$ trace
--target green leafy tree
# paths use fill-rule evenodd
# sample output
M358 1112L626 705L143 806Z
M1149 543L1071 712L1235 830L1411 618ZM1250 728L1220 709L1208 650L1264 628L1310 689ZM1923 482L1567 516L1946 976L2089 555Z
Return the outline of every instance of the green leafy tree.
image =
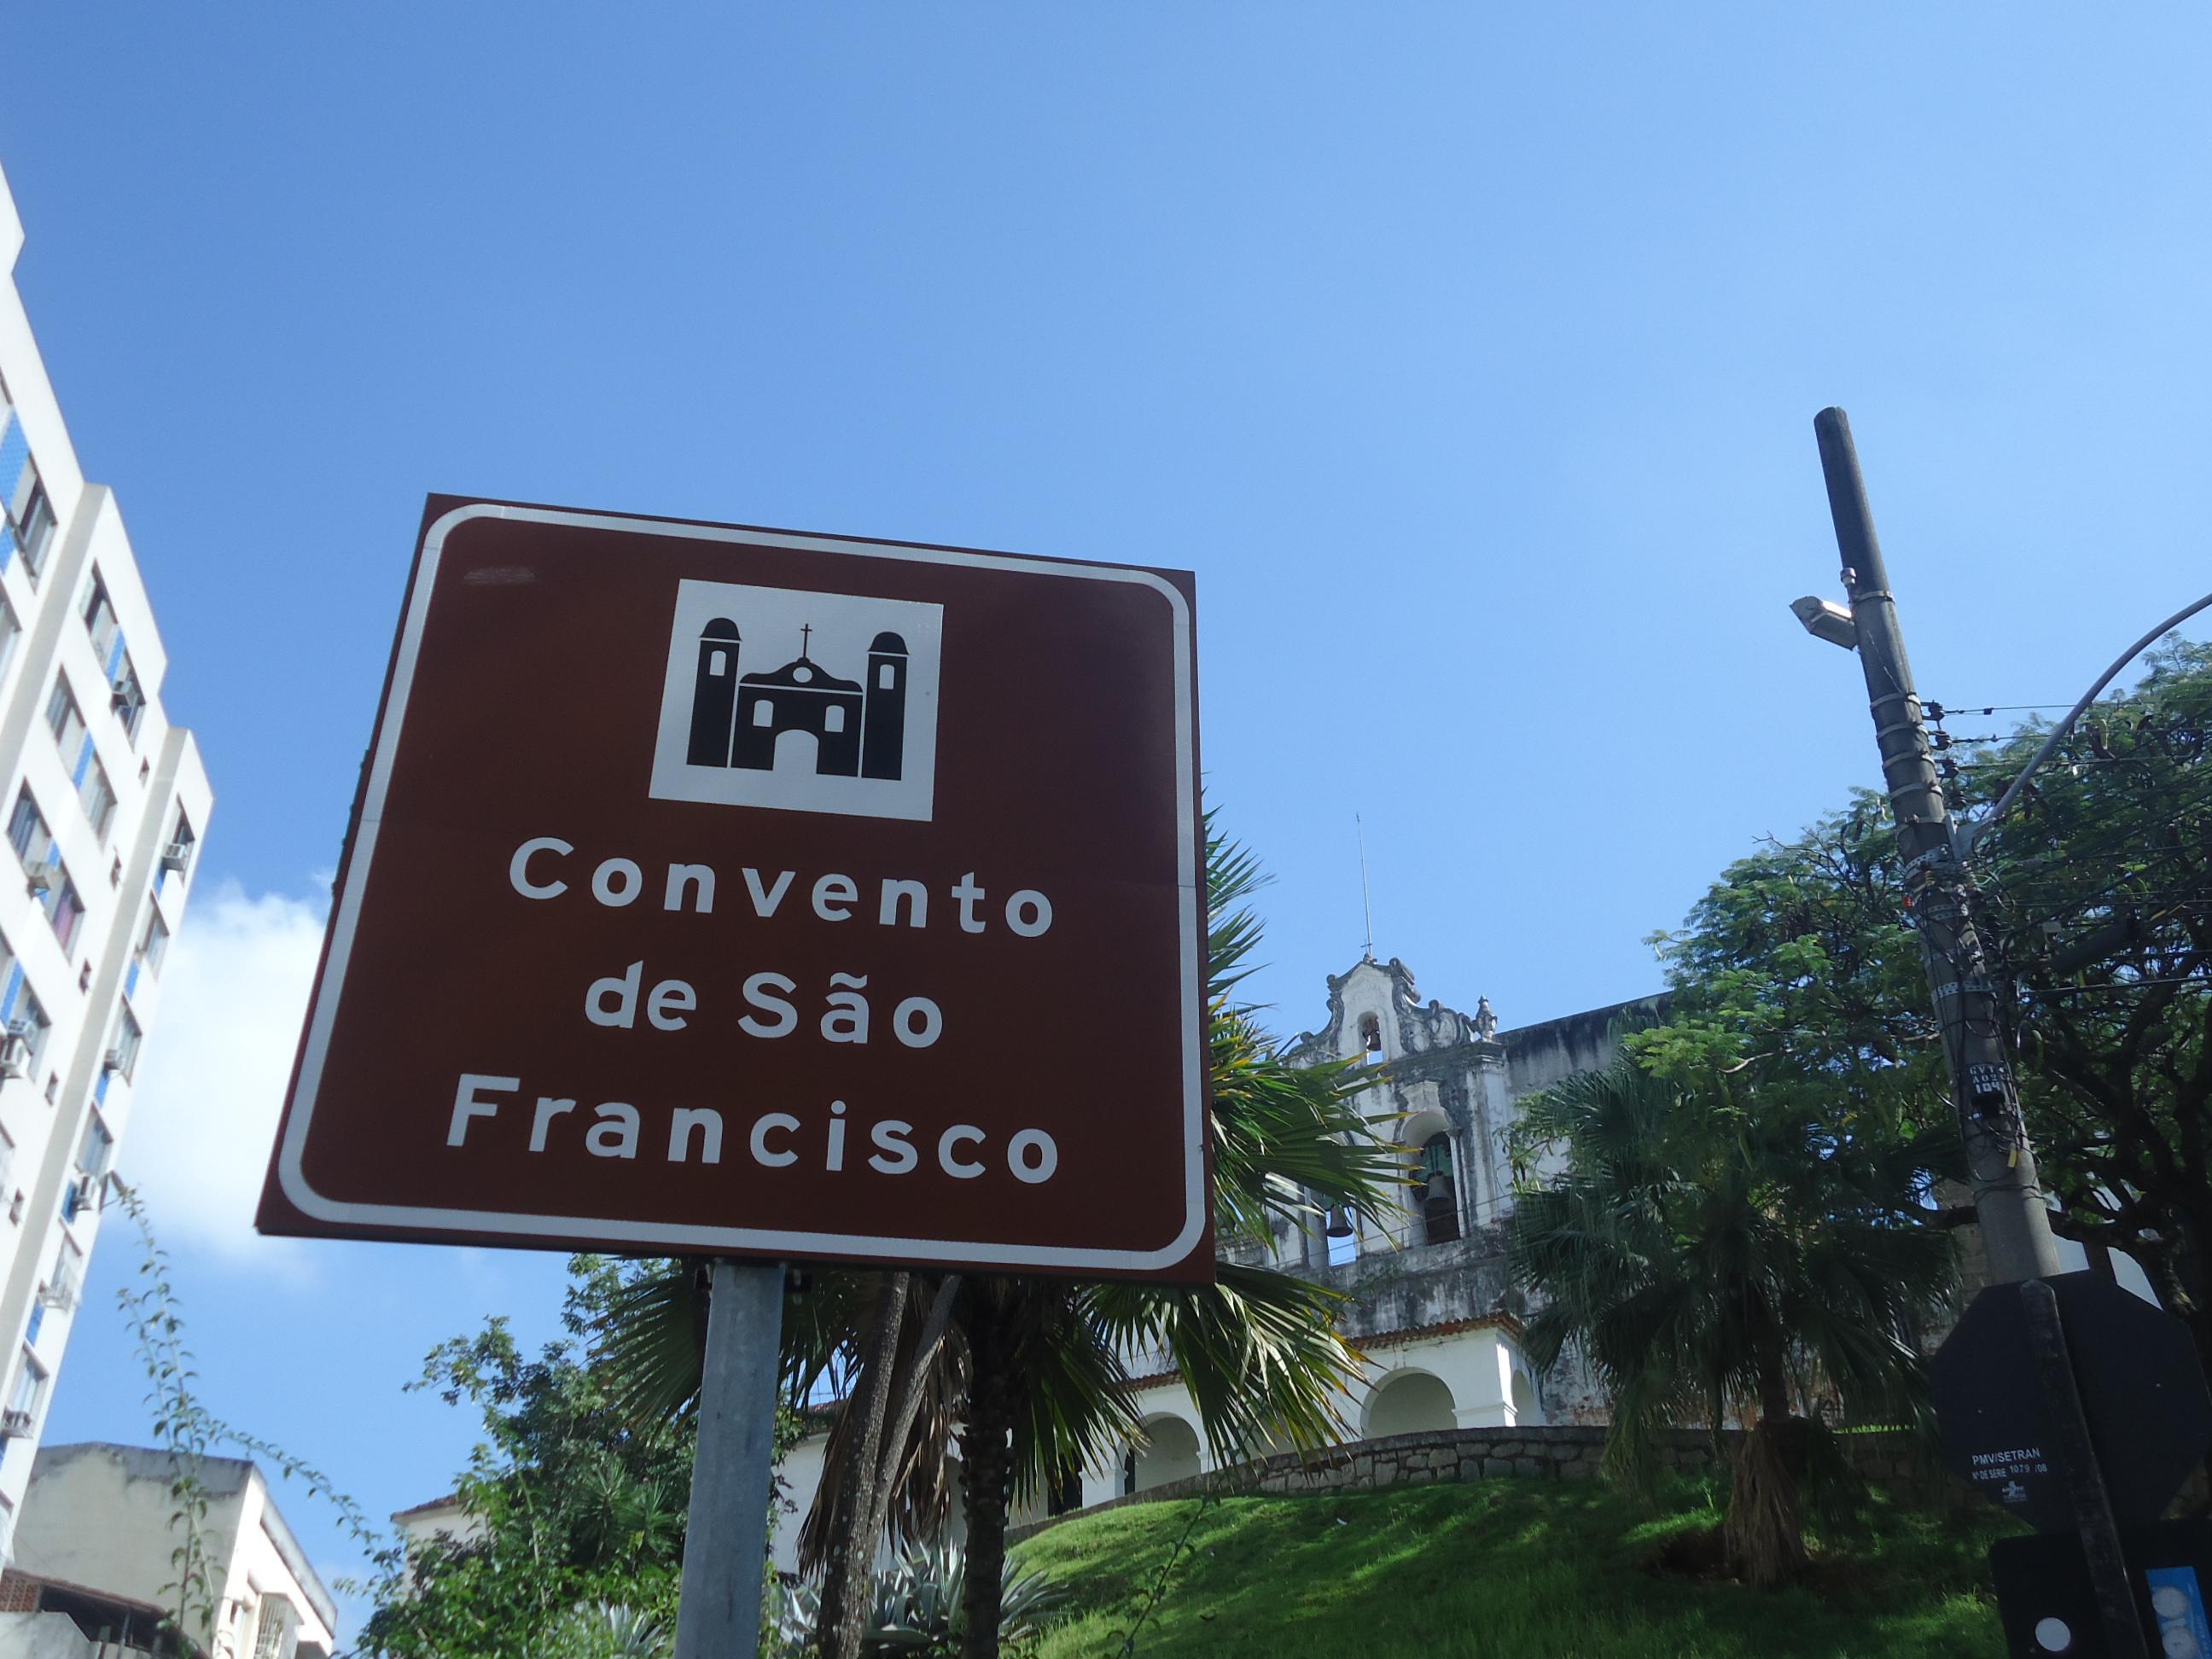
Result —
M2096 706L1975 850L1983 933L2002 983L2029 1127L2047 1185L2063 1201L2053 1227L2082 1243L2125 1251L2139 1261L2212 1361L2212 648L2174 642L2158 652L2140 684ZM1741 1067L1766 1091L1794 1091L1832 1123L1869 1133L1913 1133L1957 1121L1891 828L1880 798L1864 793L1793 841L1771 842L1727 869L1676 933L1656 937L1673 988L1667 1023L1629 1040L1646 1062L1685 1077L1702 1067ZM2048 735L2040 723L1996 732L1992 714L1952 709L1940 755L1957 808L1969 820L1988 809ZM1954 1204L1946 1220L1972 1219Z
M1926 1192L1948 1143L1841 1134L1795 1090L1767 1094L1743 1076L1708 1072L1694 1085L1622 1056L1606 1072L1573 1076L1528 1103L1515 1133L1518 1161L1564 1160L1549 1179L1524 1182L1516 1200L1512 1248L1516 1273L1543 1301L1525 1339L1533 1362L1549 1368L1573 1346L1612 1398L1608 1467L1632 1485L1649 1479L1654 1431L1675 1425L1746 1425L1734 1449L1723 1540L1729 1562L1750 1583L1771 1586L1794 1577L1804 1565L1803 1498L1808 1476L1821 1468L1819 1424L1804 1411L1812 1385L1836 1391L1849 1410L1880 1422L1921 1411L1925 1385L1911 1325L1953 1283L1951 1237L1931 1222Z
M2212 647L2172 643L2159 651L2138 686L2096 707L2030 784L2021 805L1987 832L1978 854L1989 873L1990 924L2002 969L2018 990L2014 1019L2030 1124L2044 1172L2064 1205L2058 1225L2082 1243L2125 1250L2146 1267L2166 1305L2191 1323L2202 1358L2212 1358ZM1987 801L2018 775L2046 733L2035 726L1995 746L1961 745L1960 787L1968 801Z
M585 1256L575 1260L562 1317L568 1336L526 1354L501 1317L432 1350L416 1387L477 1410L484 1432L456 1487L465 1524L389 1560L362 1644L365 1650L404 1659L538 1659L549 1652L588 1655L650 1652L660 1633L673 1627L695 1432L691 1419L679 1415L646 1425L616 1407L608 1376L585 1360L581 1339L640 1269Z

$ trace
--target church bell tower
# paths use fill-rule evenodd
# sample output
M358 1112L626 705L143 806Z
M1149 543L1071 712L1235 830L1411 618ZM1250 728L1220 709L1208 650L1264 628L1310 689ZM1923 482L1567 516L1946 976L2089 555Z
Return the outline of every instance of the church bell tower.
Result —
M730 766L738 684L737 667L741 637L735 623L718 617L707 623L700 636L687 758L689 765L725 767Z
M869 648L863 720L860 775L866 778L897 781L902 777L908 662L908 652L901 635L888 631L877 634Z

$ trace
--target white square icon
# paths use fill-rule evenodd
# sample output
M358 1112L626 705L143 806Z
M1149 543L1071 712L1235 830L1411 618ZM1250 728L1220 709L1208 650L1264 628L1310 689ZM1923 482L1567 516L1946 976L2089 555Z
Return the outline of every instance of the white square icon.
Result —
M652 798L920 821L932 817L943 607L930 603L685 580L678 584L650 787Z

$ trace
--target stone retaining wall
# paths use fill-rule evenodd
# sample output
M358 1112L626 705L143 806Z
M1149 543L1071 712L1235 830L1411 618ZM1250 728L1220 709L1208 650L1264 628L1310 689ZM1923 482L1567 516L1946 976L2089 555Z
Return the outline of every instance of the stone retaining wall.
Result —
M1570 1425L1425 1431L1357 1442L1306 1454L1285 1453L1114 1498L1073 1513L1091 1514L1127 1504L1200 1495L1212 1483L1217 1491L1237 1493L1291 1494L1476 1480L1506 1476L1563 1480L1595 1480L1600 1472L1606 1431L1596 1426ZM1842 1436L1847 1456L1867 1482L1917 1506L1941 1508L1970 1506L1975 1500L1965 1485L1929 1464L1905 1433L1884 1431ZM1657 1440L1659 1458L1665 1467L1691 1471L1711 1467L1711 1438L1701 1431L1663 1431ZM1010 1542L1030 1535L1066 1516L1010 1529Z

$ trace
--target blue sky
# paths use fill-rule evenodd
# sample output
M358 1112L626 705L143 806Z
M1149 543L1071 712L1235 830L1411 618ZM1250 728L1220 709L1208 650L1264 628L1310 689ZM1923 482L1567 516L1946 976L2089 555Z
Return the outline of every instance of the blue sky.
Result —
M549 1327L557 1264L522 1255L255 1242L234 1170L259 1164L424 493L434 489L1194 568L1209 790L1277 873L1264 994L1297 1030L1362 941L1353 812L1366 820L1377 945L1456 1006L1487 994L1509 1026L1654 989L1648 933L1674 925L1723 863L1875 776L1854 664L1798 632L1785 601L1836 586L1810 416L1829 402L1851 411L1924 692L1960 703L2069 701L2123 643L2203 588L2203 481L2212 433L2206 17L2177 7L2101 15L1990 5L1849 8L747 6L312 6L18 8L6 25L0 151L30 236L17 273L88 474L118 489L172 654L168 707L199 733L219 796L198 893L126 1154L174 1244L211 1403L317 1461L380 1513L444 1490L470 1425L399 1386L431 1342L496 1310ZM62 1377L50 1436L143 1438L141 1383L108 1305L127 1253L110 1239ZM333 1565L337 1534L299 1499L292 1516Z

